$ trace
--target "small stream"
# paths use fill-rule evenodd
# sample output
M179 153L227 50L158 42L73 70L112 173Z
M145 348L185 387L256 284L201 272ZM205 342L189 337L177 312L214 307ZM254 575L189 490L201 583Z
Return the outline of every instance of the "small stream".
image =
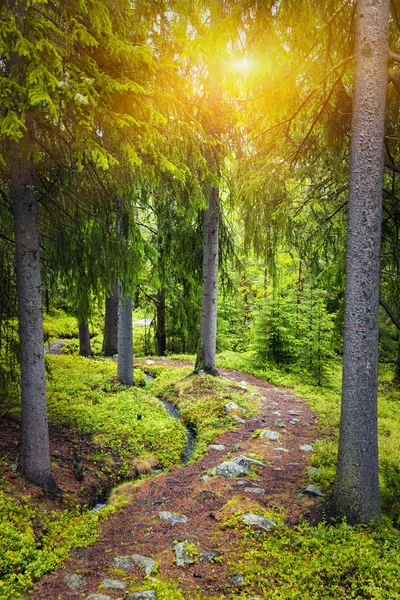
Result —
M195 446L195 431L191 428L185 424L184 424L187 434L187 441L186 446L184 450L182 458L183 464L187 465L192 456ZM173 403L160 397L155 396L163 405L167 411L170 416L177 420L180 418L179 410ZM95 513L107 505L107 500L104 496L100 496L97 502L93 508L92 508L91 512ZM148 382L152 381L154 377L146 373L146 381Z
M195 434L194 430L185 424L184 424L187 434L187 443L182 458L183 464L187 464L189 461L193 453L195 445ZM178 408L171 402L160 397L155 397L163 404L169 415L178 420L180 416ZM154 377L146 373L146 381L148 382L152 381Z

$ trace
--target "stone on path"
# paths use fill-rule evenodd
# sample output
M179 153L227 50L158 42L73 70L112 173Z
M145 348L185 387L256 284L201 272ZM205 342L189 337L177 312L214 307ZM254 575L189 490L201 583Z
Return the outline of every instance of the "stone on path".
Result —
M184 515L173 513L166 511L162 511L158 513L159 518L168 522L173 525L177 524L178 523L184 523L188 522L188 517Z
M144 590L132 593L131 593L127 595L125 600L157 600L157 598L156 594L154 590Z
M313 476L314 475L319 474L321 472L321 468L317 467L309 467L308 470L309 475Z
M88 596L86 600L112 600L111 596L102 594L92 594Z
M174 547L174 552L176 559L176 566L184 566L192 564L195 562L194 558L189 554L187 550L184 542L177 542Z
M289 453L289 450L283 447L279 447L275 448L275 451L286 452L284 453Z
M207 475L205 475L201 477L200 480L201 481L205 482L211 480L211 477Z
M125 582L117 580L110 579L106 579L102 581L103 586L108 589L124 590L127 586L127 582Z
M240 585L244 584L244 579L243 575L239 574L236 574L231 577L231 583L235 585Z
M291 409L293 410L290 410L288 411L290 415L297 416L300 414L298 411Z
M273 410L272 415L280 417L281 415L280 411L274 411Z
M270 531L277 524L274 520L252 513L246 513L241 516L241 521L246 525L250 525L258 527L266 531Z
M267 438L273 441L277 440L280 438L280 434L278 432L272 431L269 429L264 429L264 430L260 432L259 437L262 438Z
M218 451L224 451L225 449L225 445L221 444L211 444L210 446L209 444L209 449L215 450Z
M310 496L317 497L326 498L327 494L323 492L317 487L311 484L307 486L296 496L299 497Z
M212 470L211 475L216 476L221 476L230 478L241 477L249 474L251 471L248 461L241 459L240 463L232 461L226 461L217 466Z
M85 585L86 583L86 578L81 575L74 573L67 573L63 578L64 581L69 588L73 591L77 592L81 590Z
M244 492L249 493L260 494L264 494L265 492L266 491L262 488L256 487L246 487L245 489L244 487Z
M233 459L232 462L234 462L238 464L246 464L242 461L246 461L248 463L253 464L257 466L266 466L260 461L247 456L241 455L240 456Z
M237 410L241 412L246 413L247 411L246 409L240 406L234 402L229 402L229 403L225 405L225 411L228 412L235 410Z
M113 562L114 566L124 569L128 569L134 566L134 564L130 558L131 557L125 556L118 556L114 557Z
M300 451L307 452L313 452L313 447L311 445L307 444L299 446Z
M150 575L155 571L157 566L155 561L152 558L148 557L138 554L134 554L130 556L135 565L144 568L145 573L146 575Z
M246 420L236 415L231 415L231 418L236 422L240 424L246 424Z

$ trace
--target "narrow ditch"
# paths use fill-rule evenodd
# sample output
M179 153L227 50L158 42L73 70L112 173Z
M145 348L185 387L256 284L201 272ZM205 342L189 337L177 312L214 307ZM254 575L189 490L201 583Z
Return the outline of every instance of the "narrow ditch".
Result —
M196 441L196 435L194 429L182 422L186 429L187 437L187 442L182 457L182 461L184 465L188 464L193 454ZM177 420L180 420L180 415L179 410L175 404L158 396L155 396L164 406L170 416ZM107 505L108 494L102 493L100 492L96 498L96 502L91 510L91 512L95 513ZM147 373L145 373L147 382L154 380L154 377Z

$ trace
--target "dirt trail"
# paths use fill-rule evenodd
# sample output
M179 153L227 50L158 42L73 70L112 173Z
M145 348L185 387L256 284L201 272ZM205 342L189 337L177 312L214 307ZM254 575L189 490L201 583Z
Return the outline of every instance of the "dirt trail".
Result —
M293 523L303 514L316 509L318 499L296 498L296 494L308 481L306 470L311 454L298 449L301 445L310 444L317 436L315 416L305 402L286 390L277 388L251 375L220 369L221 376L257 386L263 399L259 414L237 429L227 432L213 443L225 445L225 451L211 449L201 460L153 477L143 482L133 493L128 505L114 515L102 526L99 539L93 546L72 551L63 568L41 578L30 597L36 600L64 600L76 598L90 598L92 594L100 594L99 599L126 599L127 591L104 587L104 580L118 580L123 583L124 577L115 575L114 557L138 554L153 558L159 564L159 576L164 579L180 580L180 585L188 599L198 586L208 596L222 594L227 598L243 589L232 583L231 578L234 573L227 564L234 554L235 546L244 533L233 529L221 529L221 510L235 495L237 503L234 510L254 508L254 502L264 509L283 507L288 520ZM241 454L246 455L251 452L262 458L263 466L254 468L257 478L243 477L239 480L220 477L213 477L205 481L200 480L207 471L223 461L230 451L232 458ZM190 541L202 550L218 554L222 559L216 563L199 561L183 567L176 566L173 551L175 541ZM145 581L143 568L138 565L124 568L125 580L144 581L146 589L151 589L151 579ZM173 525L159 518L160 510L186 515L187 522ZM254 430L268 428L280 433L280 442L252 437ZM65 582L73 573L82 577L75 591ZM187 364L180 361L158 361L154 364ZM285 423L286 428L278 429L276 423L277 417ZM293 416L289 411L296 411L298 422L293 423ZM248 491L253 488L264 489L265 493Z

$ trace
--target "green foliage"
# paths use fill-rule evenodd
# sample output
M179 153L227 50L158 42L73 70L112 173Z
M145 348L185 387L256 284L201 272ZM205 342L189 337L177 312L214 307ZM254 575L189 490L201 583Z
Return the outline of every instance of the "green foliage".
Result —
M72 548L91 545L97 538L97 524L105 515L104 511L100 514L94 514L85 510L81 511L46 512L34 507L27 497L24 502L13 499L9 494L11 489L6 492L0 491L0 597L5 600L15 600L25 598L25 592L30 589L34 581L46 572L53 570L62 564ZM113 508L106 508L107 513L113 512Z
M168 467L179 462L186 440L184 427L167 414L160 401L138 388L127 388L111 382L115 378L116 364L110 360L89 360L83 357L67 356L48 356L51 373L48 384L48 409L50 422L72 425L78 431L92 434L94 442L100 446L105 454L117 455L123 464L122 471L129 471L132 459L152 453L164 467ZM139 385L144 383L142 375ZM137 418L138 414L142 415L141 420Z
M259 396L241 388L238 384L226 381L207 375L193 375L179 381L170 387L163 395L178 406L182 420L196 431L196 446L193 456L193 460L204 454L209 444L219 435L237 425L227 413L224 408L227 403L233 402L246 409L249 417L256 413L259 402Z
M298 598L306 600L323 599L368 598L392 600L400 598L398 591L398 578L400 574L400 534L385 523L377 529L351 528L345 522L333 527L322 523L313 528L305 521L294 527L281 525L269 533L255 539L254 534L247 534L237 550L238 554L232 566L235 572L239 572L244 575L247 594L260 594L272 599L288 600Z

